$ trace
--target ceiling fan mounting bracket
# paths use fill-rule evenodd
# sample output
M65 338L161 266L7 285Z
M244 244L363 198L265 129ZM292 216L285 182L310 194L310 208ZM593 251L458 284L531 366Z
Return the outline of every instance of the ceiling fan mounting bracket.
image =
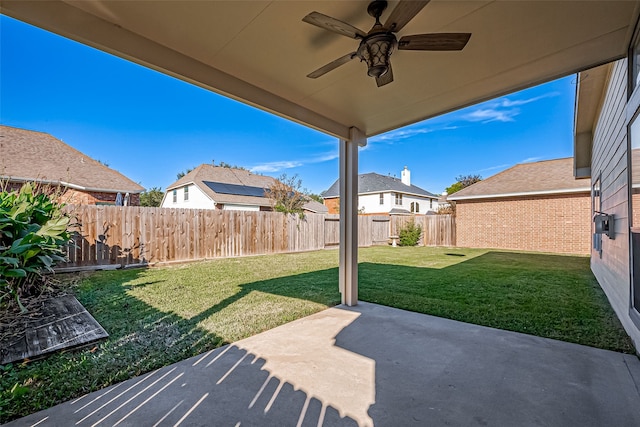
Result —
M378 22L379 18L387 7L388 4L386 0L377 0L373 1L368 5L367 10L368 14L374 18L375 18Z

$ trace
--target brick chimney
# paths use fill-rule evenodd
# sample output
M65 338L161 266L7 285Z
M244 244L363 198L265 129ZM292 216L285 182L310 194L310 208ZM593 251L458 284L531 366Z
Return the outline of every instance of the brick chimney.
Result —
M401 182L405 185L409 186L411 185L410 180L410 172L407 167L406 165L401 173Z

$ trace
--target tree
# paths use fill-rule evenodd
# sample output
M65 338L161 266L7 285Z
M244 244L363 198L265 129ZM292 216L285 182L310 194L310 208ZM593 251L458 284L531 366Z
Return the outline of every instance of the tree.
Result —
M244 170L248 170L248 169L242 166L234 165L232 165L223 161L216 165L215 162L215 160L212 160L212 165L215 166L219 167L235 169Z
M242 166L234 165L222 161L218 164L215 163L215 160L212 160L211 165L218 167L243 170L247 171L250 170ZM196 168L194 167L192 168L188 168L184 171L178 173L177 175L177 179L180 179L190 172Z
M147 207L158 207L161 205L164 194L160 187L154 187L149 190L142 192L140 195L140 205Z
M445 189L448 195L450 195L467 187L473 184L482 180L482 176L475 174L477 175L461 175L456 178L456 182L450 186Z
M475 175L461 175L456 178L456 182L450 186L445 189L448 196L459 191L473 184L482 180L482 177L477 174ZM444 214L456 215L456 205L454 201L450 201L445 205L440 205L438 209L437 214L446 215Z
M320 203L324 203L324 200L322 196L318 194L310 193L306 195L311 199L316 201Z
M307 199L302 189L302 182L297 175L288 178L286 174L282 174L279 178L274 181L265 191L266 195L270 199L273 210L285 213L296 213L303 216L303 207Z
M180 179L193 170L195 169L193 168L189 168L184 171L180 172L176 175L178 180L179 179Z

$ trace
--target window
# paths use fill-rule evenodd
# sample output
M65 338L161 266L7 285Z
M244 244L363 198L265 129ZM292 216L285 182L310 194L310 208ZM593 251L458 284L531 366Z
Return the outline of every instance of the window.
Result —
M402 194L400 193L395 193L395 205L402 205Z
M640 32L637 30L629 50L628 65L628 99L625 116L633 118L628 122L627 132L629 160L629 173L628 177L630 205L629 212L630 239L631 289L631 319L640 329L640 121L639 117L640 112Z
M189 199L189 188L190 187L186 186L184 188L184 201L188 201Z
M429 208L432 209L433 207L433 199L429 199Z
M177 203L177 191L175 188L172 193L173 201L173 203Z
M631 214L629 220L630 224L632 264L631 268L632 272L632 280L631 293L632 305L635 310L640 313L640 120L636 111L636 116L629 125L628 134L631 155L630 164L630 182Z
M411 213L419 213L419 203L417 202L411 202L410 209Z
M380 205L384 205L384 195L385 194L381 193L379 195L379 203Z
M632 93L637 86L640 81L640 35L636 35L636 37L631 47L630 52L630 58L629 62L631 67L629 75L630 82L630 93Z

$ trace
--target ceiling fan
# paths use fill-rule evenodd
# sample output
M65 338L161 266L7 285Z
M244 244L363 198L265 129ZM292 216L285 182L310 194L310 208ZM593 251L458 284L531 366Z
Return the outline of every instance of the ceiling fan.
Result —
M459 51L465 47L471 35L470 33L442 33L407 35L397 40L395 33L399 31L415 17L430 0L421 1L401 0L382 26L379 18L387 7L387 0L375 0L368 5L367 12L375 19L375 23L369 32L365 32L349 24L318 12L312 12L303 18L305 22L319 27L360 41L358 49L329 63L307 75L307 77L315 79L356 58L366 63L368 68L368 75L375 78L378 88L393 81L393 74L390 62L390 56L396 47L399 50L448 51Z

